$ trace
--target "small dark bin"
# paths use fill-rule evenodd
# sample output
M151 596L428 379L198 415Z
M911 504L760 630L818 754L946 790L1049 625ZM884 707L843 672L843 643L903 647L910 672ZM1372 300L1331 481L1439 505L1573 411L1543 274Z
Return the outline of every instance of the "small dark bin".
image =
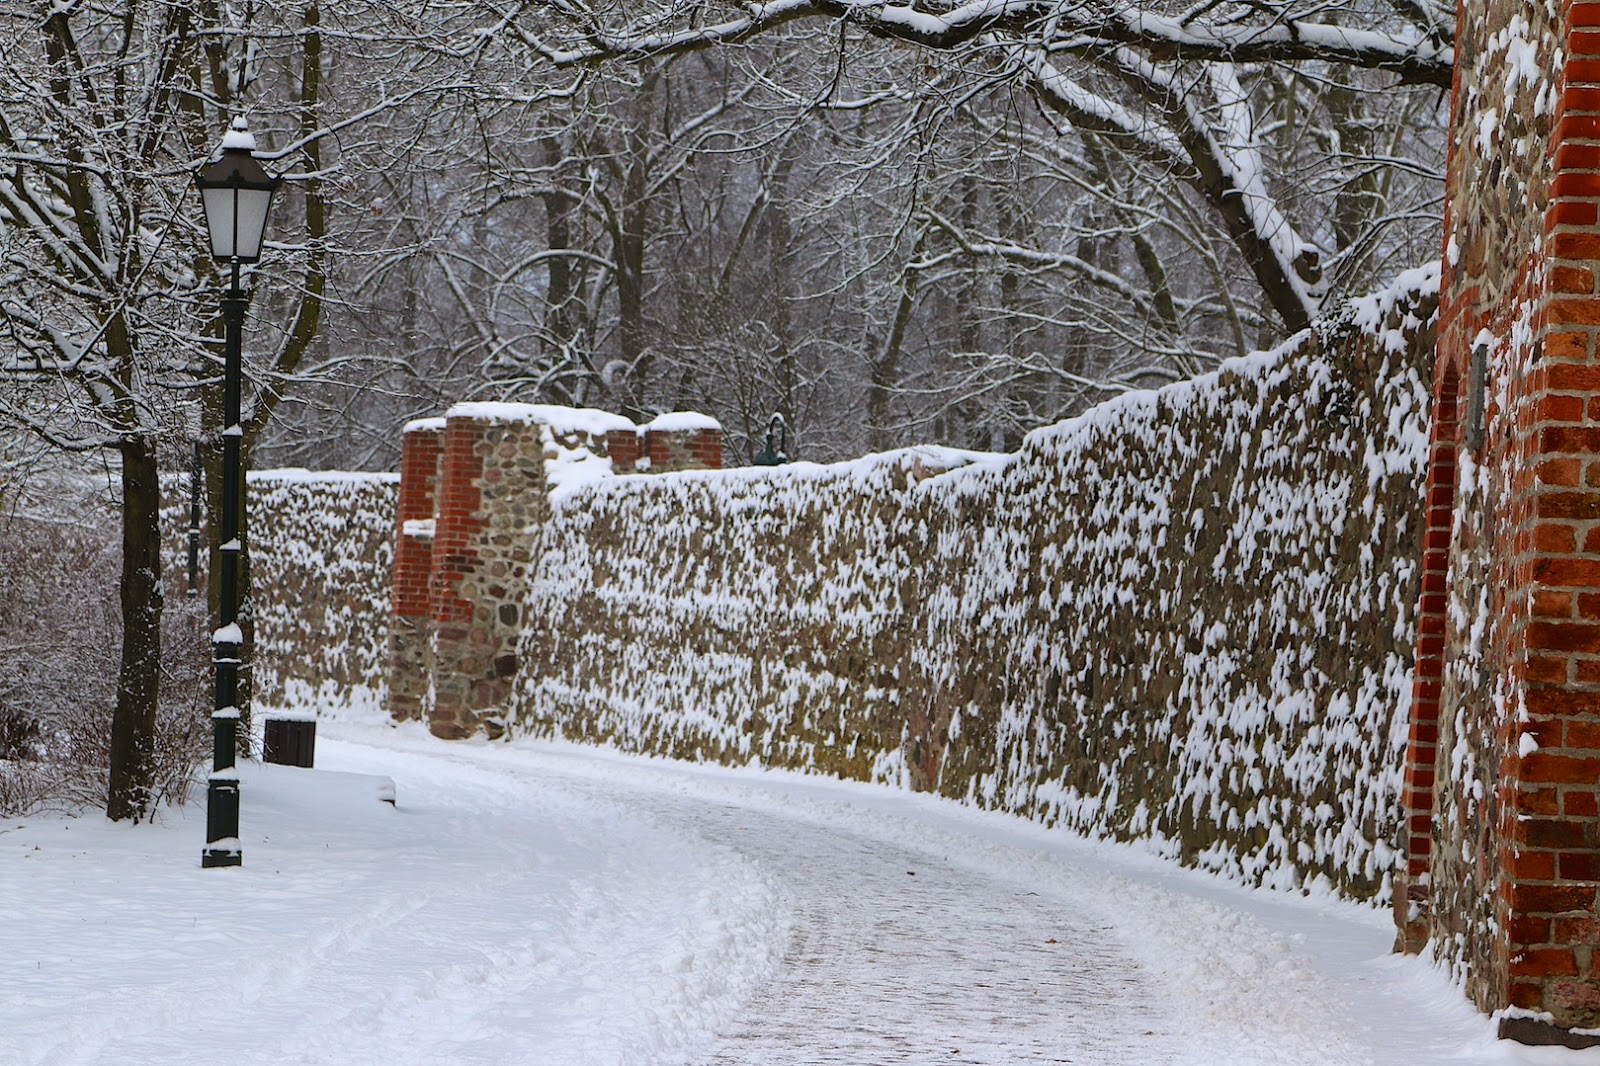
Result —
M315 720L301 720L267 719L264 725L263 762L309 768L313 767L316 725Z

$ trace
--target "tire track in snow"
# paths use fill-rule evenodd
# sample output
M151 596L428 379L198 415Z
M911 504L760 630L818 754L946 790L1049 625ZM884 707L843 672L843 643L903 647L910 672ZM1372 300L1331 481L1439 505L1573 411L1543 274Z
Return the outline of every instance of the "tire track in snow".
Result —
M712 840L737 852L782 888L782 902L793 911L794 929L776 977L756 994L715 1043L690 1061L715 1066L810 1064L983 1063L1165 1063L1182 1061L1175 1032L1158 1022L1168 988L1126 949L1110 909L1087 894L1067 905L1029 884L947 857L973 845L959 839L931 849L856 830L862 813L774 804L750 790L729 786L688 794L648 777L649 769L610 766L610 772L559 761L543 771L600 801L630 803L657 825L698 846Z
M911 798L861 785L859 806L844 791L822 798L780 776L750 779L674 764L548 746L520 757L598 797L635 804L665 828L730 846L783 887L796 927L776 980L757 994L715 1046L692 1061L715 1066L943 1063L1235 1066L1356 1066L1381 1061L1340 998L1295 946L1243 914L1178 892L1075 865L1064 856L998 841L958 823L974 813L961 810L951 824L872 808L871 799L892 805Z

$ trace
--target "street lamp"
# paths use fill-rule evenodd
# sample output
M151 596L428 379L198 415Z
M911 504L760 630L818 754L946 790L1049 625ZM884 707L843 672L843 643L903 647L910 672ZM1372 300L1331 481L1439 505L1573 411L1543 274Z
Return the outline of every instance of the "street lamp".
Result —
M213 769L207 781L207 844L202 856L202 867L238 866L243 862L239 838L239 783L234 761L240 712L237 703L238 674L242 661L243 634L238 624L241 489L243 481L241 454L242 329L246 302L240 279L240 267L259 260L268 212L281 179L268 174L254 158L255 141L242 117L235 118L216 158L200 167L193 176L204 206L212 257L231 268L231 283L222 301L225 332L223 467L218 627L212 636L215 683L213 722Z
M787 423L781 413L774 413L769 421L764 446L753 458L754 465L771 466L779 465L790 461L788 429Z

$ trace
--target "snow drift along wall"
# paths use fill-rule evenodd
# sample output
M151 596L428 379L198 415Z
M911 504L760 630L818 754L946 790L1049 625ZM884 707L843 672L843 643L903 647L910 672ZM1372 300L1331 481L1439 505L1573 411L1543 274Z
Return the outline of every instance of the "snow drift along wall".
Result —
M1415 628L1420 488L1437 272L1415 271L1393 292L1351 306L1342 322L1194 382L1120 398L1078 419L1032 434L1014 457L913 449L844 464L607 478L557 501L536 546L509 728L688 758L794 767L918 788L1096 834L1150 839L1187 862L1276 886L1326 880L1357 896L1386 896L1390 887Z

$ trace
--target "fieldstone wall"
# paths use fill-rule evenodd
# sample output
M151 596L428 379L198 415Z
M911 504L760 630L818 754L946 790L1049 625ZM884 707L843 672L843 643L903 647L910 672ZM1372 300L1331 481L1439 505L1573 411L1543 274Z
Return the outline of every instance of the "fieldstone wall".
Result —
M311 473L300 469L253 472L248 480L251 515L251 598L255 619L255 697L260 707L307 714L324 705L384 706L391 571L399 477L393 474Z
M521 666L524 638L537 645L550 620L527 612L523 594L550 520L552 504L599 477L611 477L615 468L648 470L651 456L661 455L660 469L720 466L720 429L714 421L688 412L664 416L644 428L605 412L528 404L470 403L453 406L442 419L419 420L404 428L402 501L394 532L397 548L389 655L389 712L397 719L426 718L434 735L456 739L481 731L495 737L504 732L513 679Z
M506 704L517 665L516 645L523 621L522 608L513 592L526 582L537 530L547 523L549 510L540 422L495 414L455 410L447 419L441 454L430 594L433 645L430 729L442 737L462 737L477 731L480 717ZM500 732L497 718L487 722L492 736Z
M556 503L541 534L524 594L527 615L505 727L515 733L565 737L684 758L790 767L917 788L1095 834L1152 840L1164 853L1254 882L1291 887L1326 881L1355 896L1384 898L1391 888L1415 627L1427 395L1437 271L1417 271L1398 290L1348 308L1341 322L1200 380L1111 402L1082 418L1031 434L1020 454L994 457L924 447L845 463L600 479Z

